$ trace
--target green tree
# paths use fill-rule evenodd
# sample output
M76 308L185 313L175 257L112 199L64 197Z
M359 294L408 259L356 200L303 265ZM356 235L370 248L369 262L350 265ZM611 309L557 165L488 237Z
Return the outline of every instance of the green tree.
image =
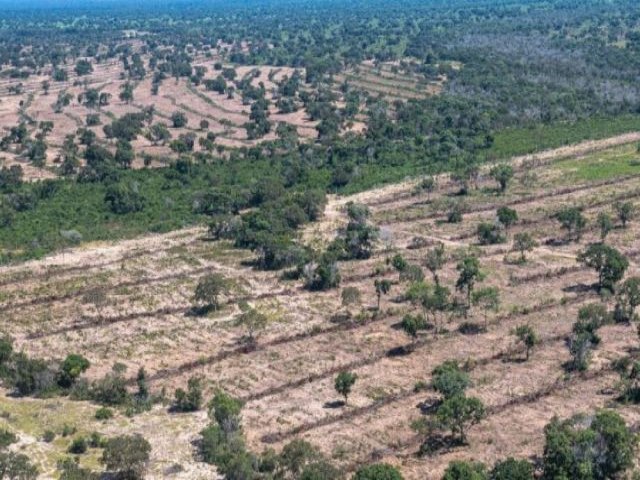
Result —
M196 287L194 295L194 301L201 305L206 309L211 308L217 310L219 306L219 297L224 294L228 293L230 290L230 285L228 280L220 273L213 273L205 276L200 279Z
M599 243L589 245L586 249L579 254L577 258L578 262L582 263L586 266L595 269L598 274L598 288L601 289L605 288L614 291L615 285L623 276L629 265L627 258L615 248L604 244Z
M510 457L505 460L498 462L491 471L489 477L490 480L534 480L534 473L535 473L533 465L528 460L518 460Z
M235 324L246 329L247 333L247 339L250 344L254 343L258 333L265 329L268 323L268 319L266 315L251 307L250 309L240 314L236 319Z
M485 287L473 292L472 299L473 305L480 307L484 313L485 330L488 326L487 324L488 320L488 312L498 312L500 305L500 293L498 287Z
M338 374L335 380L335 389L338 393L344 397L346 406L348 401L348 397L357 379L357 375L351 372L343 371Z
M171 119L173 127L174 128L181 128L186 127L188 123L188 119L184 113L182 112L175 112L171 115Z
M391 281L386 279L377 279L374 281L374 285L377 298L377 309L380 310L380 305L381 297L389 293L391 289Z
M443 243L439 243L429 250L426 255L424 263L425 267L430 271L436 284L439 285L439 278L437 272L442 269L446 262L446 255L445 248Z
M539 343L539 339L534 329L529 325L520 325L514 330L514 334L517 338L519 342L521 342L525 349L525 360L529 360L531 350Z
M478 240L480 245L492 245L502 243L506 240L502 233L501 228L497 225L492 223L482 222L477 226L477 232Z
M176 389L175 394L175 400L174 407L176 411L183 412L193 412L198 410L202 407L203 396L202 377L197 376L193 376L188 379L187 392L180 388Z
M611 231L614 227L613 221L610 215L605 212L600 212L597 217L597 224L600 231L600 237L602 242L604 242L607 236Z
M456 268L459 273L459 276L456 282L456 287L459 291L466 292L467 304L467 311L471 306L471 300L474 288L477 282L482 281L486 275L481 271L479 259L472 255L467 255L457 264Z
M426 322L424 318L420 315L412 315L408 314L403 317L401 323L401 327L404 332L411 338L412 342L416 341L419 331L426 328Z
M504 227L507 232L511 227L516 224L518 220L518 215L515 209L510 208L506 206L502 206L497 211L497 216L498 220Z
M76 379L90 367L90 363L84 356L76 354L69 354L61 364L58 379L58 384L64 388L70 388L75 383Z
M17 453L7 450L0 450L0 478L11 480L35 480L38 476L38 470L36 466L32 464L28 456L21 453Z
M616 211L618 218L622 224L623 228L626 228L628 223L635 217L635 207L633 203L629 202L617 202L614 207Z
M459 440L462 444L466 443L466 432L469 426L479 423L485 416L485 410L484 406L480 400L474 397L466 397L463 395L456 395L446 399L438 408L436 415L437 421L441 427L450 430L453 438Z
M559 222L562 228L567 231L567 241L579 241L585 228L587 223L586 219L579 208L575 207L565 207L554 215L554 216Z
M108 471L116 472L119 477L126 480L135 480L144 478L144 474L147 468L150 457L151 446L147 440L139 434L129 436L125 435L112 438L107 441L103 451L101 461L105 466Z
M521 263L526 263L526 258L525 253L533 250L537 245L537 243L529 232L522 232L514 235L514 250L519 251L520 253L520 259Z
M471 382L468 373L461 369L457 361L453 360L448 360L435 368L432 372L432 386L434 390L442 395L446 399L457 396L464 395L465 390L470 386Z
M634 276L626 279L618 288L616 294L616 303L614 311L614 318L617 323L626 323L638 320L637 319L636 309L640 304L640 277Z
M485 466L479 462L471 462L456 460L450 462L441 480L486 480L488 479Z
M508 184L515 174L512 166L504 164L500 164L493 167L490 171L490 175L498 184L500 193L504 193L509 185Z

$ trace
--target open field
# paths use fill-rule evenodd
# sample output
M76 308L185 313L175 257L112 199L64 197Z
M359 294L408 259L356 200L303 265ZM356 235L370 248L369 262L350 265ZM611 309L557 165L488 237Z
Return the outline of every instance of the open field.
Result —
M0 268L0 329L14 337L18 347L37 357L60 358L71 352L86 356L92 365L85 375L91 380L103 376L116 361L126 365L131 384L140 365L147 371L151 390L172 396L174 388L185 386L190 376L203 375L208 399L217 386L245 401L242 421L251 450L278 449L294 438L306 439L347 471L378 460L396 464L407 479L438 479L452 459L475 459L489 464L509 456L533 458L542 453L544 425L555 415L562 417L615 405L617 377L610 363L637 348L638 339L633 325L606 325L599 332L602 339L586 372L567 375L562 364L569 359L566 341L581 305L600 301L594 287L595 273L575 262L579 251L599 238L594 219L602 211L611 212L616 201L626 200L640 208L640 157L631 138L583 147L514 160L515 178L502 196L484 170L466 199L467 209L461 224L444 222L448 205L459 199L454 183L443 175L433 193L416 193L412 182L346 197L332 197L323 218L303 232L302 239L309 244L325 245L346 222L345 205L351 200L370 206L371 220L384 234L370 260L340 262L341 288L318 293L304 290L298 281L284 280L278 272L258 272L247 265L252 253L235 249L227 242L204 241L205 229L197 228L114 243L89 244L36 261ZM21 435L17 447L33 456L46 479L71 440L60 437L50 445L39 441L46 427L59 431L65 423L77 426L78 432L143 433L153 444L149 478L210 478L213 468L197 461L192 443L207 424L206 413L177 414L160 405L146 413L129 418L120 413L107 423L93 420L94 405L62 398L18 400L7 396L0 398L1 422ZM422 332L409 350L410 339L397 327L404 314L419 311L402 297L408 287L385 260L398 253L411 263L421 265L428 247L407 248L417 236L429 246L442 241L449 257L439 279L454 291L457 261L466 251L476 251L486 278L481 285L499 287L501 301L498 311L485 313L475 306L466 319L448 318L441 333ZM469 431L469 445L444 450L433 456L417 457L422 438L411 429L411 422L429 414L419 406L435 402L435 392L414 389L418 382L430 382L432 368L451 358L467 364L473 383L469 393L484 401L489 416ZM198 279L210 272L222 273L234 285L217 310L201 317L191 312L193 292ZM480 222L493 222L500 206L515 207L521 220L509 230L507 243L479 247L474 231ZM640 222L634 221L626 228L616 227L606 240L629 257L628 275L640 275ZM245 332L233 322L244 301L266 314L269 323L252 350L240 343ZM564 242L554 215L563 206L581 206L589 223L580 242ZM333 408L335 374L346 369L359 375L347 407ZM522 361L523 351L510 332L524 323L533 327L541 339L528 362ZM529 231L539 244L522 264L516 262L511 244L514 234ZM339 294L345 287L356 287L362 292L362 303L344 308ZM390 279L391 290L376 311L374 279ZM108 302L99 309L86 300L88 292L103 291ZM619 405L620 412L631 425L640 421L637 409ZM479 325L476 334L465 334L458 328L465 321ZM80 461L97 468L95 453L90 450ZM190 104L196 112L206 107L193 100Z

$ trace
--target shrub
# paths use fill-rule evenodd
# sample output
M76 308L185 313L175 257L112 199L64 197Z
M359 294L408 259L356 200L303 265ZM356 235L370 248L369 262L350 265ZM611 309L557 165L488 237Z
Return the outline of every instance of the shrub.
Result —
M113 418L114 414L113 410L109 408L105 407L102 407L95 411L95 418L98 420L104 421Z

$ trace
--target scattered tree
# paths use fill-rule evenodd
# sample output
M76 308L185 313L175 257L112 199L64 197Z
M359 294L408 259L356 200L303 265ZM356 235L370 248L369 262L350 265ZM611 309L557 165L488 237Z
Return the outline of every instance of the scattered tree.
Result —
M351 392L352 388L355 383L357 379L357 375L351 372L343 371L338 374L335 380L335 389L338 393L344 397L346 406L348 401L348 397Z

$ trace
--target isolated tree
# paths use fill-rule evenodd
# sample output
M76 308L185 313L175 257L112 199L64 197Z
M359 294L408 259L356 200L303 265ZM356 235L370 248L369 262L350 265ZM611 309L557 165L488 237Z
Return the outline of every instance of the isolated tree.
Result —
M164 144L171 139L171 134L167 127L164 123L157 123L152 125L149 129L148 137L155 145L160 144Z
M219 305L219 297L223 294L228 293L230 289L229 282L222 274L214 273L205 276L200 279L196 287L194 295L194 299L197 303L201 304L206 308L210 308L217 309Z
M135 480L144 478L144 474L149 462L150 456L151 446L147 440L139 434L129 436L123 435L112 438L107 441L103 451L101 461L105 466L108 471L115 472L121 478L128 480Z
M375 279L374 283L377 299L377 310L380 310L381 297L389 293L392 285L390 280L384 279Z
M467 306L467 311L471 306L471 299L476 283L483 280L485 275L481 270L478 258L472 255L467 255L457 264L456 268L459 273L459 276L456 283L456 287L459 291L466 292Z
M208 129L210 125L208 120L204 119L202 119L199 125L201 130L203 130L203 131Z
M188 119L184 113L182 112L175 112L171 115L171 119L173 127L174 128L181 128L186 127L188 123Z
M402 475L396 467L384 463L380 464L375 464L364 466L357 470L352 480L403 480Z
M514 235L514 242L513 249L520 252L520 263L526 263L526 257L525 253L533 250L537 245L537 243L530 233L526 232L522 232Z
M446 255L445 248L443 243L439 243L429 250L427 252L424 263L425 267L430 271L436 284L439 285L438 271L442 269L446 262Z
M597 217L597 224L600 231L600 237L602 242L604 242L607 236L611 231L614 227L613 221L610 215L605 212L600 212Z
M412 342L416 341L418 336L418 332L426 327L426 322L423 316L419 315L412 315L408 314L403 317L400 325L403 331L411 338Z
M622 224L623 228L626 228L628 223L635 217L635 205L631 202L617 202L614 207L616 211L618 218Z
M493 167L490 171L490 175L498 184L500 193L504 193L509 185L508 184L513 177L514 173L513 167L509 165L505 164L501 164Z
M357 379L357 375L355 373L344 371L338 374L335 380L335 389L338 393L344 397L346 406L348 401L348 397L351 392L351 390Z
M585 228L587 223L586 219L579 208L575 207L565 207L553 216L560 222L561 227L567 231L567 241L579 241Z
M484 316L485 330L487 327L487 316L488 312L497 312L500 306L500 295L498 287L485 287L473 292L472 297L472 304L479 307L484 311Z
M497 211L497 220L501 223L507 232L511 226L515 225L518 220L518 215L516 210L506 206L502 206Z
M569 339L568 346L571 359L566 366L569 371L586 371L588 367L592 351L594 347L593 338L593 334L590 332L581 332L583 333L573 334Z
M432 192L437 188L437 182L436 178L432 176L429 176L422 179L418 185L418 188L422 191L427 192L428 198L429 200Z
M461 369L457 361L453 360L447 360L433 369L432 374L432 386L434 390L442 395L446 399L456 396L464 395L465 390L470 386L471 382L468 373Z
M598 274L598 288L613 291L617 282L622 279L629 265L627 258L615 248L601 243L590 245L578 255L577 260L587 266L594 269Z
M134 97L134 86L129 82L127 82L120 86L120 90L119 99L127 104L133 103Z
M484 405L478 398L461 395L456 395L446 399L438 408L436 414L436 418L441 428L450 430L453 438L459 440L461 444L466 444L466 432L469 426L479 423L486 416Z
M503 236L501 228L497 225L493 223L481 222L477 227L477 231L478 241L480 245L492 245L502 243L505 241L505 237Z
M616 303L614 311L614 320L619 323L625 322L626 323L638 320L636 312L637 307L640 306L640 277L635 276L626 279L618 288L616 294Z
M236 319L235 325L246 329L247 335L247 339L249 343L254 343L258 333L265 329L269 320L266 315L251 307L250 309L240 314Z
M77 354L69 354L61 364L58 376L58 385L64 388L70 388L74 384L78 377L90 367L90 363L84 356Z
M531 350L539 343L539 339L536 333L533 328L529 325L520 325L514 330L514 334L517 338L520 343L524 346L525 352L525 360L529 360Z

